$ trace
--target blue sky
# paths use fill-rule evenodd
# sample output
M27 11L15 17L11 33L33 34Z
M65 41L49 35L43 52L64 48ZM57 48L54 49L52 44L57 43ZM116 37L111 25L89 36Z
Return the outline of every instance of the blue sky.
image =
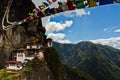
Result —
M79 16L75 17L77 16L70 18L72 17L65 17L64 15L58 16L51 18L50 22L51 21L55 21L58 22L63 21L63 22L67 20L72 20L73 22L73 23L70 28L66 28L65 30L59 31L59 33L63 33L66 34L66 38L72 41L73 42L75 42L81 40L88 40L102 38L106 38L118 36L120 35L119 33L114 32L115 29L119 29L120 27L120 4L116 4L112 5L108 5L95 7L87 9L84 10L91 12L90 13L90 15Z
M47 33L48 37L50 37L55 41L63 43L75 43L81 41L91 41L95 43L99 43L112 46L116 48L120 48L120 19L120 5L119 3L116 3L112 4L87 8L72 11L68 11L54 15L46 17L47 18L43 19L43 24L46 28L47 29ZM38 2L37 3L38 5Z

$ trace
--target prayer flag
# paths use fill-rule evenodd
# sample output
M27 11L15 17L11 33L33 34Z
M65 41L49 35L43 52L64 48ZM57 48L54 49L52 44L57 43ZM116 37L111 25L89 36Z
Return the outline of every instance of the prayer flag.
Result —
M49 6L48 3L44 2L43 3L43 4L38 7L42 10L48 6Z
M111 4L113 3L113 0L99 0L99 5Z
M53 0L51 1L56 2L58 0Z
M89 7L92 7L97 5L95 1L93 0L87 0L88 2Z
M65 2L58 2L59 6L58 8L59 8L63 11L69 10L68 9L68 7Z
M75 9L75 5L74 7L73 4L71 0L67 0L66 5L67 5L69 10L74 10Z
M73 4L74 3L76 8L78 9L83 8L85 7L84 0L73 0Z
M115 0L115 2L120 3L120 0Z
M51 4L53 3L49 0L46 1L50 4Z

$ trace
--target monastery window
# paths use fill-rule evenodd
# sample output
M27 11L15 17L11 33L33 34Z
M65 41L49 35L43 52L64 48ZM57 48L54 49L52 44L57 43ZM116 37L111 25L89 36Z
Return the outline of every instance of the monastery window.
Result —
M35 49L38 47L35 45L33 45L32 48Z
M18 55L18 57L22 57L22 55Z
M26 46L27 49L30 49L30 46Z
M19 53L18 56L19 57L23 57L23 53Z
M43 52L39 52L39 56L43 56Z
M18 68L22 67L20 66L22 65L17 65Z
M17 64L8 64L11 66L15 66Z
M39 49L43 46L41 45L39 45L38 48Z
M48 47L52 47L52 42L48 42Z

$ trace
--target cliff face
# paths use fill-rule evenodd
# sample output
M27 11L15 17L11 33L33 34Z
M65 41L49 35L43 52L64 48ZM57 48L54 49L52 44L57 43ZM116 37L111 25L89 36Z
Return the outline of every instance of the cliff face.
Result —
M30 38L33 37L37 38L42 45L46 44L46 37L45 32L46 32L44 27L42 26L41 19L37 19L33 20L29 21L31 22L27 22L21 25L17 26L15 26L11 25L14 28L10 28L7 30L6 31L2 29L2 24L0 24L0 56L1 54L0 58L3 60L0 60L0 68L3 68L4 64L4 62L8 59L9 55L9 52L10 54L12 50L17 49L24 45L27 41L29 41ZM9 15L9 21L13 22L18 21L25 19L28 15L29 12L33 12L32 11L35 7L35 6L32 1L33 0L13 0L13 1L10 8ZM2 3L0 3L0 11L1 9L0 13L1 17L0 15L0 23L2 23L2 19L9 2L8 0L1 0ZM5 21L5 25L9 25L7 22L8 21Z
M39 40L44 42L46 38L45 34L45 30L43 26L42 28L41 19L35 19L37 20L33 20L27 23L27 22L19 26L13 26L11 27L15 27L11 29L11 28L6 31L5 31L1 29L0 30L0 47L3 48L3 46L5 50L4 50L1 52L7 53L11 51L11 50L17 48L15 47L19 48L21 43L25 42L26 41L31 37L35 37L39 38ZM10 8L9 17L9 21L13 22L15 21L19 21L25 19L28 15L29 12L33 12L32 11L35 7L35 6L32 2L31 0L13 0L12 4ZM0 7L1 13L0 12L1 18L0 16L0 21L2 24L2 18L6 9L8 5L8 2L10 2L6 0L2 0L0 1L4 3L0 3ZM9 25L6 23L5 21L5 25ZM1 28L1 24L0 26Z
M0 61L0 68L3 68L4 66L4 64L9 57L9 53L10 54L12 50L17 49L21 47L33 37L37 38L39 40L39 44L45 45L46 43L46 37L45 33L46 31L44 27L43 27L41 23L41 19L36 19L18 26L14 26L12 25L13 28L11 28L5 31L1 28L0 31L0 59L3 59L1 60ZM34 59L33 61L28 63L23 69L23 70L17 73L16 75L12 76L12 75L10 76L12 80L44 80L54 80L54 78L52 73L48 67L45 61L42 61ZM33 12L32 11L35 7L31 0L13 0L12 4L10 8L9 17L9 21L13 22L15 21L19 21L25 19L28 15L29 12ZM2 24L2 19L9 2L8 0L2 0L0 1L4 3L0 3L0 11L1 9L0 17L0 21ZM6 20L5 25L8 25ZM18 75L22 73L20 72L24 73L22 75ZM2 26L0 23L0 27ZM8 76L4 77L7 78L7 77ZM17 76L19 77L14 77ZM8 80L10 79L9 77Z
M54 48L49 48L51 49L46 49L44 56L46 58L42 61L36 58L33 60L27 63L23 68L23 69L16 73L12 73L12 75L8 73L9 74L5 74L8 72L6 70L0 70L0 80L81 80L79 79L86 80L93 80L95 79L86 78L85 79L86 75L81 75L79 71L74 70L65 68L62 64L59 58L59 56L57 52ZM9 55L12 51L12 50L21 48L23 46L29 41L30 41L30 39L34 37L37 38L38 42L44 46L46 46L47 41L45 33L46 31L44 27L42 25L41 19L35 19L28 22L27 22L23 24L18 26L14 26L12 25L13 28L11 28L5 31L1 28L0 27L0 69L2 69L4 66L6 61L9 57ZM12 22L21 20L27 17L28 13L32 11L35 7L31 0L13 0L13 2L10 9L9 17L9 21L13 21ZM2 18L6 9L8 1L9 0L1 0L0 6L1 13L0 14L0 22L2 22ZM5 24L6 25L8 25L6 21ZM73 74L69 74L69 70L71 73ZM1 27L1 24L0 26Z
M48 67L48 66L45 61L41 61L37 58L35 58L35 59L27 63L27 65L20 71L24 74L21 75L23 76L19 76L18 79L19 80L20 78L21 77L21 80L54 80L54 77L51 71ZM19 71L18 75L20 73Z
M31 12L35 7L35 6L32 2L32 0L16 0L18 1L14 0L13 1L10 9L10 17L9 15L10 18L9 19L13 21L18 20L20 20L26 17L30 11ZM9 1L11 1L13 0L1 0L0 7L1 12L0 15L3 15L6 9L9 4L8 5ZM0 19L1 20L3 16L1 16Z

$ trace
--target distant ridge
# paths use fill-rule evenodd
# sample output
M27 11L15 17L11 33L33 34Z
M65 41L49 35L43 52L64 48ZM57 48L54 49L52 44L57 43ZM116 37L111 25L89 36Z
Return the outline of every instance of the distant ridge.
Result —
M95 80L120 80L120 50L110 47L105 45L105 46L98 44L94 44L91 42L80 42L76 44L62 44L54 42L54 46L58 51L60 55L61 59L63 62L65 64L78 68L78 69L87 73L88 73L95 78L97 79Z

